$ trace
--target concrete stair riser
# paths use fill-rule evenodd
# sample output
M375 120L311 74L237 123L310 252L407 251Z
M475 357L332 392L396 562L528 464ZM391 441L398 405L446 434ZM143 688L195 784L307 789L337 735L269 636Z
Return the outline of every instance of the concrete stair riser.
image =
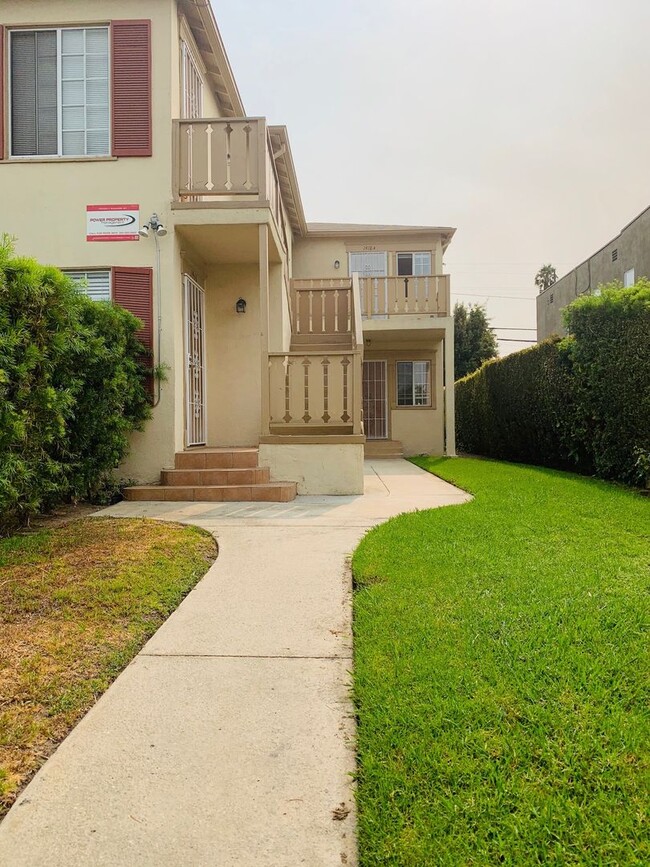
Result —
M270 468L258 466L258 450L254 448L227 449L222 448L181 451L175 455L175 468L161 470L161 485L139 485L125 489L125 499L132 501L144 501L191 502L195 501L214 502L290 502L297 496L297 486L295 482L270 482Z
M220 469L205 469L189 470L183 469L163 470L161 474L161 484L169 486L210 486L243 485L264 484L270 482L270 470L266 467L256 467L254 468Z
M245 449L218 449L192 450L176 453L175 458L175 469L219 469L256 468L258 464L258 451L255 447Z

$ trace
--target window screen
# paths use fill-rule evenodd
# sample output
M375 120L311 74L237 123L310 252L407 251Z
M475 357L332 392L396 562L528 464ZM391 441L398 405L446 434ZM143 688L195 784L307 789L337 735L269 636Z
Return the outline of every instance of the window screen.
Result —
M111 289L110 270L74 271L67 271L63 272L72 279L82 293L88 296L91 300L98 301L111 301Z
M349 274L358 273L362 276L371 277L379 277L387 275L387 252L351 252L349 255Z

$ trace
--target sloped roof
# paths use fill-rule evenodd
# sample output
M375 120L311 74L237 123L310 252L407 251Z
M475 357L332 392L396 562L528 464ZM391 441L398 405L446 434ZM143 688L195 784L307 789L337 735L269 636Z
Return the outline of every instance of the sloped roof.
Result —
M313 236L333 237L382 234L390 235L437 234L442 236L443 246L446 249L456 231L454 227L427 226L421 225L375 224L329 223L309 222L307 226L308 235Z
M224 117L245 117L244 107L210 3L205 0L196 4L190 0L178 0L178 8L186 19L205 65L208 81Z

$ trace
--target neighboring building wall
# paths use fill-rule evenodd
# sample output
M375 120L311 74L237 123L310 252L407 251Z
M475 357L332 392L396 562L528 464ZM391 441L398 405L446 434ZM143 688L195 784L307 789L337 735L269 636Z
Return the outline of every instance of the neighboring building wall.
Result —
M626 272L634 268L634 279L650 278L650 207L621 230L619 235L558 281L554 285L537 296L537 340L542 340L554 334L565 335L566 331L562 323L562 310L580 295L592 293L601 285L615 281L623 283Z

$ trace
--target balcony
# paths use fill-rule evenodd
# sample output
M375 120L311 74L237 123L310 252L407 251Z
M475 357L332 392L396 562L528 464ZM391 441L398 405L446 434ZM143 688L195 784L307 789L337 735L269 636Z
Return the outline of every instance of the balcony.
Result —
M430 275L432 276L368 277L359 276L361 314L363 319L384 318L401 315L445 317L450 316L450 275Z
M288 225L280 193L280 185L273 157L265 118L201 118L173 120L174 171L173 180L174 202L201 207L218 207L228 203L254 203L270 209L286 250Z

